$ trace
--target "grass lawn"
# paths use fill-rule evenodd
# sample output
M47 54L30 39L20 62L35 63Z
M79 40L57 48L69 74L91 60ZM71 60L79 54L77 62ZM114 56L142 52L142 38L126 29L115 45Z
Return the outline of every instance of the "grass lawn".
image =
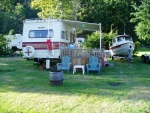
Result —
M87 74L83 75L81 71L77 71L73 76L72 71L70 74L64 73L64 80L62 86L51 86L49 82L49 71L44 70L40 69L39 65L35 64L31 60L27 61L21 57L0 57L0 113L150 113L150 64L145 64L141 62L140 55L144 53L139 52L137 56L133 60L129 68L126 60L115 59L114 61L109 60L114 63L114 67L105 67L104 71L98 77L97 72L90 73L88 76ZM145 52L150 52L148 49L141 50Z

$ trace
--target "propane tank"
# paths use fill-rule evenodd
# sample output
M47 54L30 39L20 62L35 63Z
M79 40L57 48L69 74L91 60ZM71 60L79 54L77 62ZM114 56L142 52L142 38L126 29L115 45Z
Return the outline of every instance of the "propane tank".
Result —
M46 62L46 70L50 70L50 59L51 58L47 57Z

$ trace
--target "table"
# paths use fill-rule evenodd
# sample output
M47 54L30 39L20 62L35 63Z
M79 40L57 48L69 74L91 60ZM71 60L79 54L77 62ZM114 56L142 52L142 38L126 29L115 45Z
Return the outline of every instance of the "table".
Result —
M75 65L73 68L73 75L75 73L77 68L81 68L84 76L85 70L85 66L83 65Z

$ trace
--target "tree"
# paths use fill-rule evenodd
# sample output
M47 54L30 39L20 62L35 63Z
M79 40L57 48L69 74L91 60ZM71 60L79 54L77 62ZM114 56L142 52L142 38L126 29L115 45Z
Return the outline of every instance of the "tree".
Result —
M5 39L4 35L0 34L0 56L6 54L6 37Z
M17 33L22 33L23 20L25 19L25 9L23 5L19 3L16 4L18 5L16 5L14 10L13 13L14 13L13 17L15 24L14 22L15 28L14 27L15 31L19 32Z
M0 3L0 26L1 24L0 29L0 33L4 34L8 34L11 29L14 29L14 33L16 34L20 33L21 35L22 31L23 21L25 18L37 18L37 12L36 10L31 8L30 6L31 0L2 0Z
M131 17L130 12L133 12L134 10L134 9L131 5L135 4L140 4L140 1L134 0L81 0L81 7L78 18L79 20L94 23L102 23L102 31L106 33L109 33L111 25L112 25L112 29L115 31L118 30L118 34L124 34L124 30L125 32L125 33L130 35L136 40L137 38L134 31L134 23L131 23L130 21ZM124 29L125 27L125 31Z
M32 7L36 9L39 9L41 12L38 13L38 16L42 18L53 17L54 17L62 12L60 12L61 3L59 1L53 0L41 0L43 1L39 0L34 0L31 4Z
M135 27L136 34L138 35L139 39L142 39L146 41L150 41L150 2L146 0L144 0L140 6L139 7L135 5L133 5L133 6L136 11L137 12L132 13L133 16L134 14L134 18L131 19L131 22L137 23L137 25Z
M14 2L14 0L1 0L0 5L0 10L2 11L11 12L13 9L13 5L12 5Z
M38 16L41 18L59 18L66 19L77 20L77 17L80 6L80 0L41 0L43 1L39 0L33 0L31 4L32 8L34 8L38 10L39 10Z

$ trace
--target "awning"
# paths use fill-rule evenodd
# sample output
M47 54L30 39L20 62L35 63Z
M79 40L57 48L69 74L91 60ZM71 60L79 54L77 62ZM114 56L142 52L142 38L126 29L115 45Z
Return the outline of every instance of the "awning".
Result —
M101 23L99 24L94 23L90 23L78 21L65 20L61 20L69 26L73 28L83 30L96 31L100 31L100 50L101 48L101 41L102 37L101 28Z
M101 24L91 23L90 23L78 21L65 20L61 20L69 26L76 29L85 30L94 31L98 31L99 29L99 25Z

